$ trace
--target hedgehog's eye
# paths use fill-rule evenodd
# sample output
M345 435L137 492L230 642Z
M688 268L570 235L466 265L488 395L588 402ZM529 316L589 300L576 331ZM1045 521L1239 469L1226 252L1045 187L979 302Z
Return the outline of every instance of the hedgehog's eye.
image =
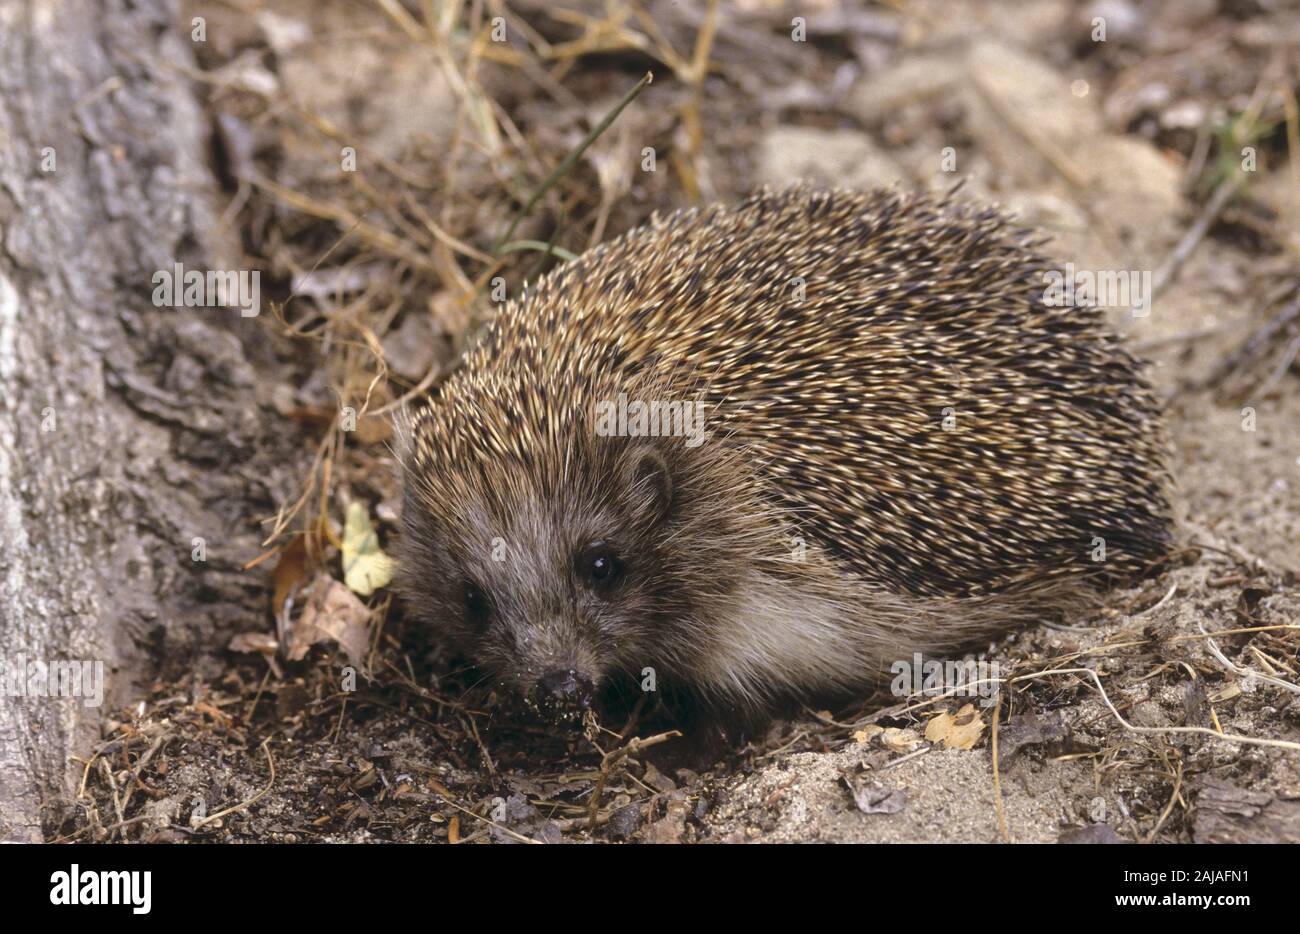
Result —
M578 571L592 588L598 590L605 590L611 587L621 578L623 571L623 563L611 547L603 543L597 543L583 550L578 559Z
M470 620L474 625L479 626L485 622L490 611L490 607L486 596L478 586L471 581L467 580L462 582L463 595L467 614Z

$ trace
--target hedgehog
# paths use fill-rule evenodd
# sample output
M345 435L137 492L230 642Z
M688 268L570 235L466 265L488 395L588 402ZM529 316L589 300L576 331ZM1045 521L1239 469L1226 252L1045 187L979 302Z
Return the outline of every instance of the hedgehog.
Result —
M1099 589L1151 570L1170 550L1169 477L1160 410L1141 368L1094 307L1057 307L1044 295L1051 264L1039 253L1044 241L997 210L946 195L797 188L759 190L734 207L691 208L664 214L554 270L500 310L454 372L400 421L398 455L405 475L398 584L411 611L483 670L522 696L580 710L620 677L681 691L715 709L762 714L778 703L854 696L877 687L899 660L960 652L1022 626L1094 606Z

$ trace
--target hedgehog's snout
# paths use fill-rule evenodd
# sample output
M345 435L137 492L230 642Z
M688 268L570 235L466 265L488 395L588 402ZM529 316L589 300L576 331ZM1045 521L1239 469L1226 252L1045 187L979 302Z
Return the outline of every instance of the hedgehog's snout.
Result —
M538 679L536 688L540 701L565 707L587 708L591 705L595 691L594 681L585 673L575 668L558 668L547 672Z

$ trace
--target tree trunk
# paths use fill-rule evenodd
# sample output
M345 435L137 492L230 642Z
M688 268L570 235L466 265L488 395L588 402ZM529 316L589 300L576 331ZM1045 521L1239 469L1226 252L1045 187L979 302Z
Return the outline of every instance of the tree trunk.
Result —
M133 697L166 665L189 665L236 630L264 624L265 599L260 577L239 569L259 549L259 519L269 514L286 484L272 490L267 467L285 448L272 437L272 414L259 406L249 352L260 325L229 308L155 308L153 275L181 261L187 269L240 268L232 244L214 237L213 180L206 158L209 130L186 76L193 62L189 28L165 0L29 0L0 0L0 684L22 666L77 660L103 663L105 695L102 707L68 697L12 696L13 678L0 694L0 840L37 840L56 832L74 799L99 729L100 712ZM207 561L193 560L196 539L202 539Z

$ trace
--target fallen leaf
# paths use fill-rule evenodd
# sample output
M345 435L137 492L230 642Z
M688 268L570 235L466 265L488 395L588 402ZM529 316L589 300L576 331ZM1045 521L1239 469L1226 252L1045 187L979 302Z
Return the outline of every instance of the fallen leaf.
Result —
M364 672L371 636L370 620L371 612L348 588L328 576L321 575L309 587L305 594L303 611L297 622L291 625L286 644L286 659L301 660L313 645L324 642L336 642L343 650L351 664Z
M998 765L1000 769L1007 769L1021 748L1032 745L1060 742L1069 734L1058 710L1039 716L1031 713L1011 717L1002 727L999 734Z
M972 748L979 740L985 728L985 724L973 704L966 704L954 715L945 711L931 719L925 728L925 739L933 743L942 743L946 748L967 750Z
M852 740L856 743L866 743L876 736L882 734L885 729L876 724L869 724L864 729L856 731L852 734Z
M300 534L295 536L283 550L272 573L273 593L272 615L278 619L284 610L285 602L308 577L307 561L306 536Z
M907 795L903 790L890 787L878 781L867 781L860 778L851 778L846 775L842 779L851 792L856 805L861 812L869 814L891 814L901 812L907 804Z
M386 586L393 578L394 562L380 549L377 535L363 505L354 501L348 508L342 545L342 564L345 582L350 589L361 596L370 596L376 589Z
M911 752L921 743L921 739L916 732L910 729L887 728L879 735L882 746L894 752Z

